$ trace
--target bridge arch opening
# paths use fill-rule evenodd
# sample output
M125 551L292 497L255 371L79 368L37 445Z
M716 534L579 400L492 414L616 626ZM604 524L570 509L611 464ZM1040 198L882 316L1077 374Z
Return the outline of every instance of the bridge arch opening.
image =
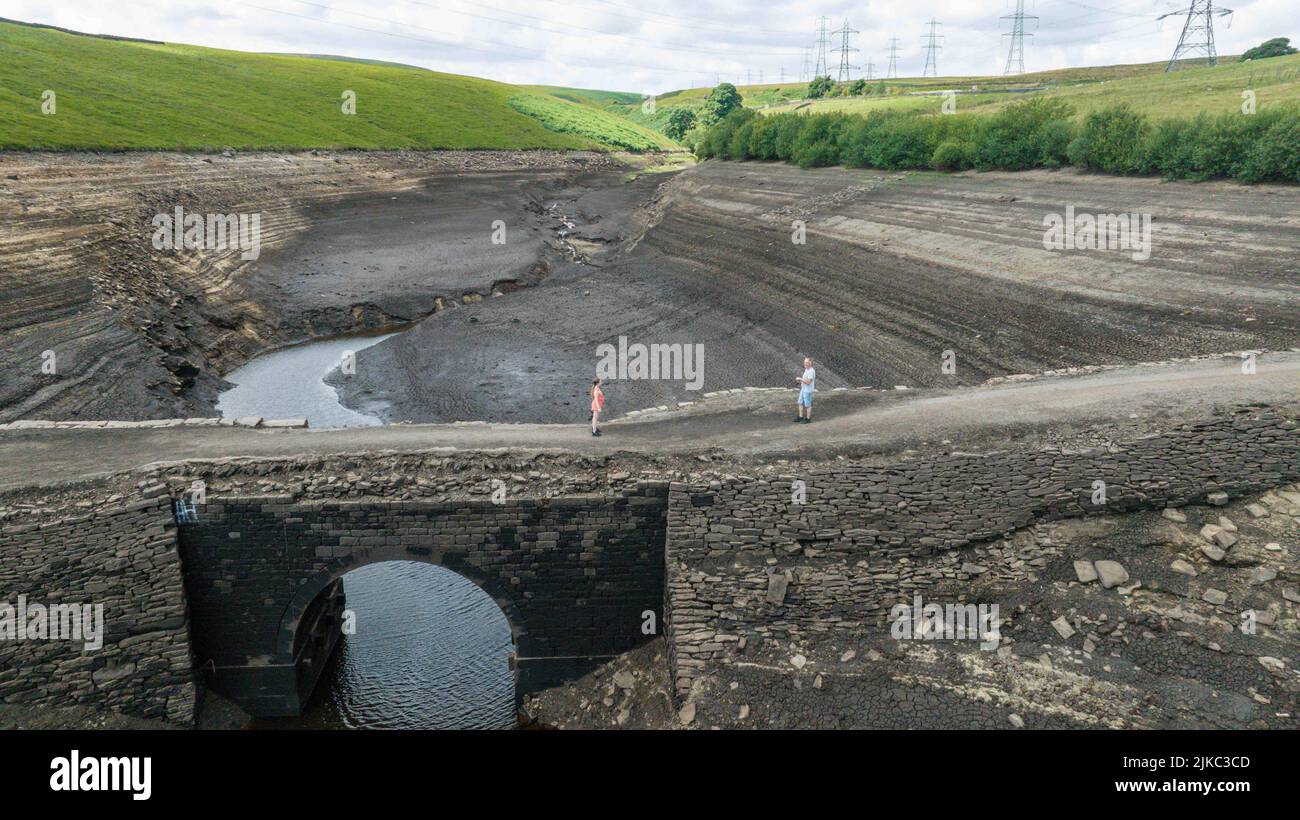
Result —
M296 670L301 715L277 721L298 728L509 728L514 725L517 681L514 659L521 620L508 598L494 598L487 589L492 582L467 571L409 557L390 557L370 555L322 573L304 583L285 610L280 626L279 649L281 659L291 659Z

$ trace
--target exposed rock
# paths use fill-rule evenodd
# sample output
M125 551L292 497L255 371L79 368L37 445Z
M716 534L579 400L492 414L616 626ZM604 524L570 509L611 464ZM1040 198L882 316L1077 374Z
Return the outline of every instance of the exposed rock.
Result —
M1111 560L1096 561L1094 565L1101 583L1104 588L1110 589L1129 580L1129 575L1126 569L1118 562Z

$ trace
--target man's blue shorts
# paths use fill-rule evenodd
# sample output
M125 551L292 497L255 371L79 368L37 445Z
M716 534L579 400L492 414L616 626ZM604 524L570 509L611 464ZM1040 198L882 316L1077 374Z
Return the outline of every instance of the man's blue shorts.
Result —
M812 404L813 394L813 390L801 390L798 401L801 406L811 408Z

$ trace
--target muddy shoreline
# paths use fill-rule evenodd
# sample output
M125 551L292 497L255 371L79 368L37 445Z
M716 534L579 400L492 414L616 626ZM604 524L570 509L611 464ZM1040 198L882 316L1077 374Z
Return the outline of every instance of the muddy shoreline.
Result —
M7 239L0 251L0 281L12 296L0 308L0 363L11 376L0 387L0 419L140 419L211 415L224 375L262 351L311 339L414 321L438 310L437 298L489 291L499 279L524 279L537 273L522 241L495 254L465 248L468 214L436 223L428 217L480 200L484 187L500 191L491 219L474 227L474 236L490 237L492 219L515 220L521 232L542 234L551 223L530 210L526 187L537 197L581 175L595 174L617 179L627 166L614 156L582 151L311 152L210 155L140 152L104 155L83 153L0 153L0 211ZM259 213L262 252L256 261L242 260L239 251L160 252L152 247L152 218L177 206L193 213ZM324 276L311 263L298 239L314 225L325 234L324 246L374 233L384 245L345 250ZM383 233L416 221L425 222L406 239ZM440 249L472 264L450 265L428 256ZM330 246L310 249L320 258L336 259Z

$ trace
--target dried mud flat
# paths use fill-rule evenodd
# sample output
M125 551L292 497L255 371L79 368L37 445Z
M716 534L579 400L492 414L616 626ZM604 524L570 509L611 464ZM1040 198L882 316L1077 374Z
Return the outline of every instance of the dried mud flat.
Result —
M789 386L805 353L818 362L819 388L970 385L1000 376L1076 366L1143 362L1214 352L1292 347L1300 337L1300 189L1212 183L1197 185L1052 172L969 175L889 175L841 169L806 171L779 164L709 162L671 177L645 207L648 229L604 250L590 265L568 267L522 297L492 300L437 317L360 355L357 379L335 381L348 400L382 396L390 405L389 420L560 422L585 418L584 396L599 345L625 336L630 342L700 344L704 348L703 392L749 386ZM1127 251L1061 253L1043 250L1043 217L1069 205L1081 212L1154 214L1154 248L1149 261L1136 262ZM605 387L611 414L699 398L679 381L614 381ZM796 218L807 223L807 244L791 243ZM956 374L942 372L943 352L956 353Z
M415 322L413 329L360 353L355 377L334 377L345 404L398 421L584 421L585 393L601 343L618 341L704 345L702 391L678 381L615 381L607 386L609 415L696 398L703 392L750 386L789 386L803 354L816 358L820 387L965 386L999 376L1087 365L1134 363L1225 351L1290 348L1300 339L1300 188L1222 183L1188 184L1054 172L902 175L840 169L803 170L779 164L710 162L674 175L644 175L626 183L626 168L608 155L551 152L313 153L220 156L0 154L0 273L8 297L0 309L0 419L137 419L211 415L221 376L264 349L314 337ZM178 205L199 213L261 212L263 253L252 263L228 253L168 253L151 248L149 219ZM1054 252L1042 248L1043 217L1069 206L1089 213L1151 213L1155 224L1151 259L1135 262L1128 251ZM807 244L791 243L793 220L807 223ZM58 374L40 370L46 350L58 353ZM497 219L507 226L505 244L490 241ZM942 372L943 351L956 354L956 373Z
M540 206L547 196L583 175L619 179L624 167L608 155L575 152L337 152L212 155L157 153L92 154L0 153L0 285L7 296L0 304L0 419L138 419L210 415L223 375L265 349L305 339L414 321L435 311L439 301L490 292L495 282L538 276L550 255L551 227L560 223ZM160 251L152 248L153 217L179 207L191 213L260 214L262 254L256 261L240 259L240 251ZM514 243L491 245L492 222L498 218L517 230ZM55 352L56 374L42 371L44 351Z

